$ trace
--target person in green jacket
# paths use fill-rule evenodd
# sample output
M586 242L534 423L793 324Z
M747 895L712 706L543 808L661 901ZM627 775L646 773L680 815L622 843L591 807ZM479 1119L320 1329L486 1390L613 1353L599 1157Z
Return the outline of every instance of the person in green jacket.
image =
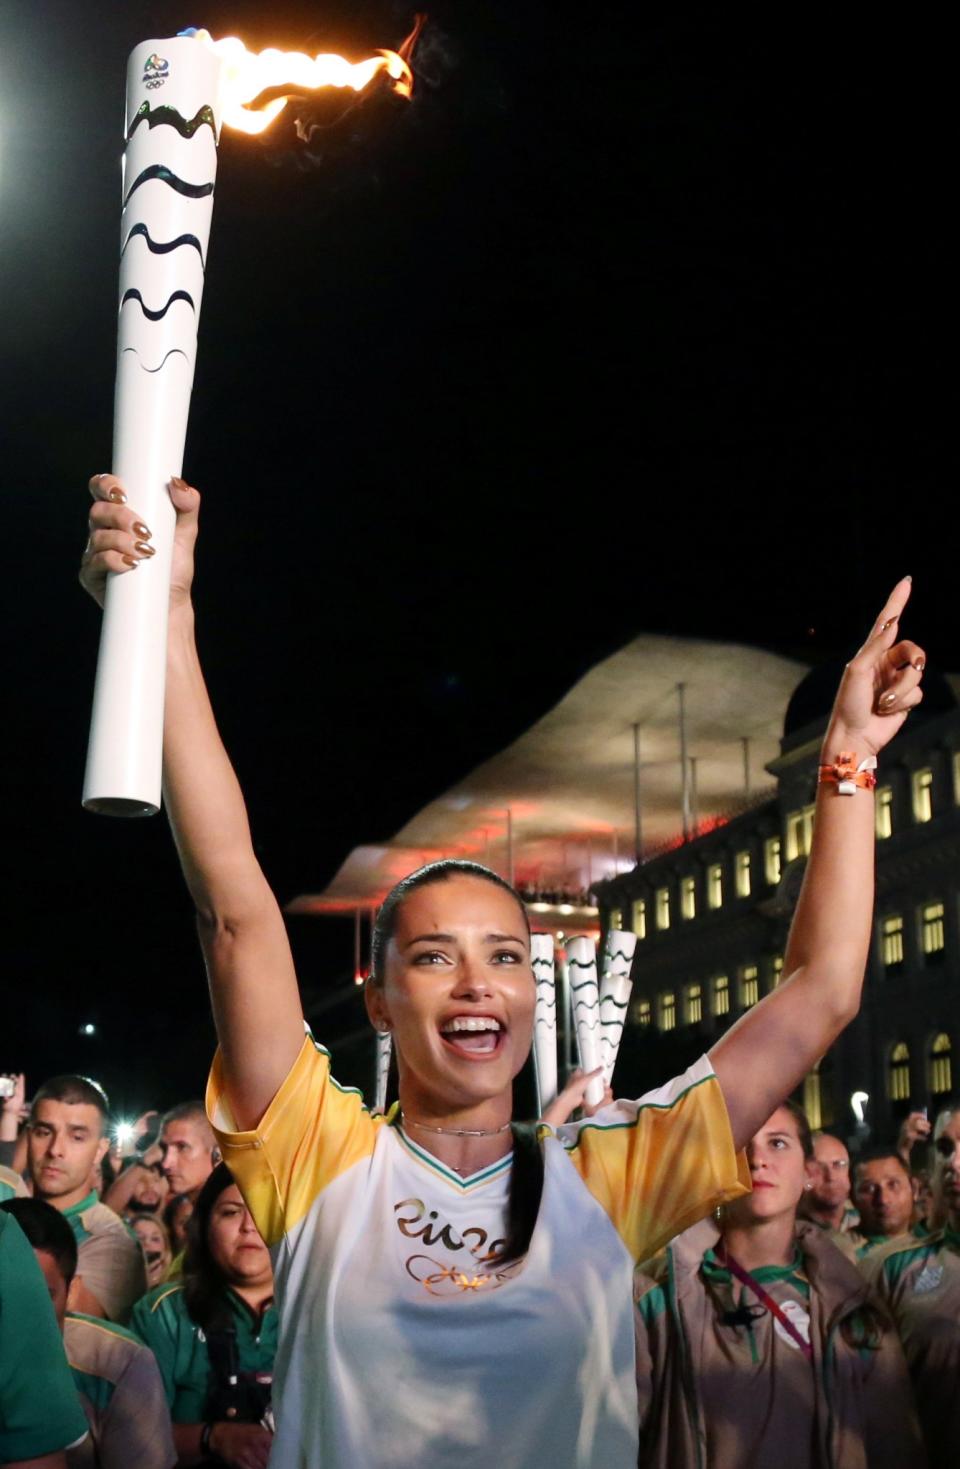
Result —
M182 1279L156 1287L135 1305L130 1328L154 1351L161 1372L173 1422L179 1464L184 1466L209 1461L259 1469L267 1463L274 1431L270 1396L278 1332L271 1259L226 1165L218 1164L201 1190L190 1225Z
M797 1206L812 1182L812 1146L807 1119L799 1107L788 1102L776 1110L747 1146L753 1191L677 1237L660 1257L641 1266L635 1280L641 1432L640 1469L726 1469L735 1465L776 1465L781 1469L916 1469L925 1462L904 1357L889 1313L872 1298L857 1268L815 1223L797 1220Z

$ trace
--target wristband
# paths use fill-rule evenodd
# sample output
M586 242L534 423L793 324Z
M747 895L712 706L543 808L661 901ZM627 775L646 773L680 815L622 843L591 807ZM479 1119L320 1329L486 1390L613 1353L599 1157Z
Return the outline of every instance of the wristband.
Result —
M872 790L876 787L876 777L874 772L878 766L875 756L867 756L857 765L857 753L841 751L832 765L821 764L818 768L818 784L835 784L839 795L853 795L857 788Z

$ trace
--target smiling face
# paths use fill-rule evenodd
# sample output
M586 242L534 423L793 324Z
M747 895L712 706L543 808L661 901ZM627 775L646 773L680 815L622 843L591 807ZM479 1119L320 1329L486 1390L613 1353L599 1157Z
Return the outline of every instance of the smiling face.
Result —
M268 1250L259 1233L236 1185L229 1185L218 1197L211 1211L208 1227L208 1239L211 1255L230 1284L239 1287L253 1287L261 1285L272 1277L272 1266Z
M28 1130L28 1161L36 1196L63 1210L82 1200L90 1191L93 1171L107 1150L109 1143L102 1131L103 1118L97 1108L87 1103L68 1103L46 1098L37 1103Z
M746 1149L753 1187L752 1194L737 1199L725 1208L725 1219L734 1226L743 1227L789 1214L794 1215L809 1176L808 1169L795 1119L786 1108L780 1106L751 1140Z
M436 1116L476 1107L495 1100L510 1105L513 1079L522 1067L531 1047L535 995L526 922L517 900L509 892L482 878L458 875L414 889L400 904L386 952L383 983L367 987L367 1005L373 1024L393 1030L402 1096L412 1114Z

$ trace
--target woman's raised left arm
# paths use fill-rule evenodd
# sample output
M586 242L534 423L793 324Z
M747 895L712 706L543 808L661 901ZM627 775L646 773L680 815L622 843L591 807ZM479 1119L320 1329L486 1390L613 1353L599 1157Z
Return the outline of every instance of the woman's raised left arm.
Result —
M812 845L784 959L784 980L778 988L747 1013L714 1046L709 1055L723 1092L737 1149L742 1148L781 1101L788 1096L857 1013L868 956L873 917L875 828L873 791L858 785L852 795L842 795L835 780L819 784ZM853 766L880 753L922 698L920 683L926 656L917 644L899 638L899 621L912 589L909 576L897 584L862 648L845 669L822 748L821 764L835 768L843 757L853 757Z

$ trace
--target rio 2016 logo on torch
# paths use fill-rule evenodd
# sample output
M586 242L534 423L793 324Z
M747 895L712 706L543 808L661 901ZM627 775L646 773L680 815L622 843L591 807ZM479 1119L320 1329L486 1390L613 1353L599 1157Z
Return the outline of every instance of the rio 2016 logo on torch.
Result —
M155 53L149 56L144 64L142 82L150 89L156 89L163 85L169 75L169 61Z

